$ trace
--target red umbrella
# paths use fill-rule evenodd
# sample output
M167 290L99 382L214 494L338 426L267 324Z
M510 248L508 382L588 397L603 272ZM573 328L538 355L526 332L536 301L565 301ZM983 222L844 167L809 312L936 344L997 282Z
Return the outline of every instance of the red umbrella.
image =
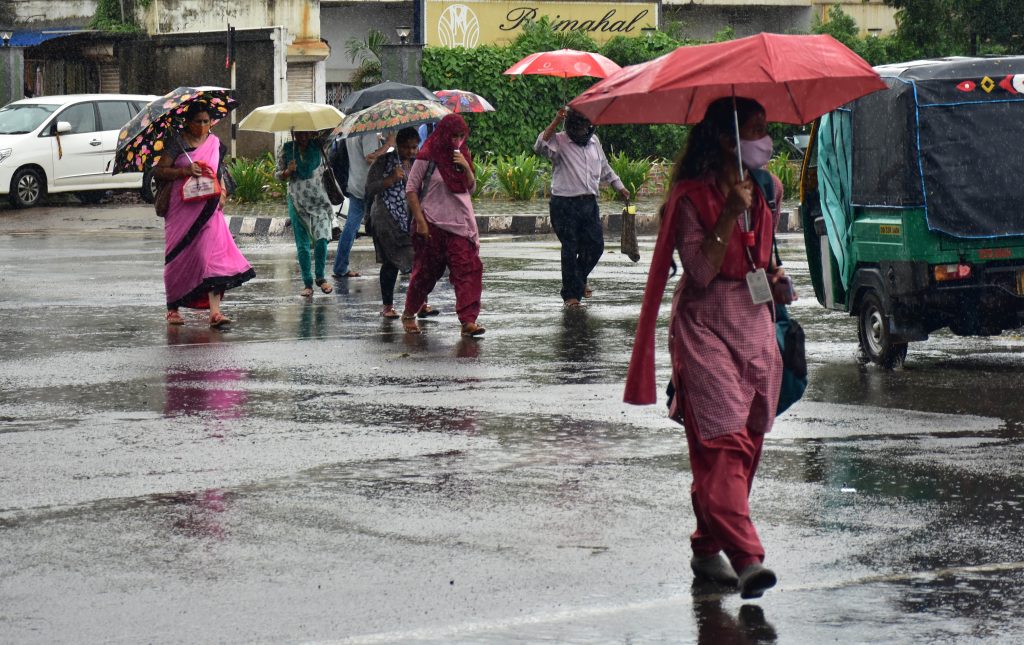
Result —
M707 45L682 47L651 61L626 68L589 88L569 104L571 108L580 112L596 124L647 124L662 123L691 124L699 122L712 100L728 96L742 96L757 100L765 109L768 121L804 124L852 100L886 87L877 73L861 58L829 35L784 35L763 33L751 37Z
M563 78L585 76L604 78L621 69L619 65L600 54L569 49L561 49L552 51L539 52L527 56L506 70L503 74L516 75L533 74L562 77Z

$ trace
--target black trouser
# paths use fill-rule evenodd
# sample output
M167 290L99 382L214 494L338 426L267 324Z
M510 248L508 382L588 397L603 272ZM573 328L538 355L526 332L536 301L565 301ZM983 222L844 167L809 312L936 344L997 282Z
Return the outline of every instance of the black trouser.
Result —
M596 196L590 195L571 197L552 196L550 202L550 215L552 227L561 243L562 297L564 301L572 299L582 300L585 286L589 275L597 264L604 250L603 233Z
M394 292L399 272L399 268L396 265L385 261L380 270L380 285L382 297L382 304L386 306L394 304Z

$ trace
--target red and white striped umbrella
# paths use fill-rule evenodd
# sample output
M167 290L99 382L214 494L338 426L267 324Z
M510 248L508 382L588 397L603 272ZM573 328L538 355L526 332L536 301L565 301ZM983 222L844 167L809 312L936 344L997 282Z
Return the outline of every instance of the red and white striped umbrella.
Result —
M604 78L622 68L617 63L599 54L569 49L558 50L541 52L529 55L507 69L503 74L514 75L520 75L531 74L553 76L564 78L586 76Z

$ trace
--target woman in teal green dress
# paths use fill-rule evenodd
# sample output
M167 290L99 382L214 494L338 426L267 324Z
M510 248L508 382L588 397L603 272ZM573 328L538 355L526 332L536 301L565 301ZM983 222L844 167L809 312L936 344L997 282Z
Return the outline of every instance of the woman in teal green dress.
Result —
M314 141L315 132L294 132L293 140L284 143L278 153L276 178L287 181L287 199L289 215L297 249L297 255L304 286L300 294L305 297L312 297L314 282L326 295L334 290L324 277L328 244L331 238L334 211L324 188L323 177L325 166L321 149ZM312 246L312 268L310 250Z

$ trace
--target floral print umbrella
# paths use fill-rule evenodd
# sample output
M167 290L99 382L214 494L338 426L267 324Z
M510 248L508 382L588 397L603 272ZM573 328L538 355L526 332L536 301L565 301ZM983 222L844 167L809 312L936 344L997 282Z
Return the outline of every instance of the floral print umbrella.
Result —
M172 130L180 130L184 127L185 113L192 102L204 103L210 110L212 120L216 122L239 105L231 94L232 90L215 87L179 87L162 97L151 102L132 118L119 132L112 174L123 172L142 172L156 163Z
M440 90L434 93L443 105L452 111L458 113L471 113L494 112L495 108L483 97L472 92L454 89L452 90Z
M368 108L348 115L341 124L331 133L330 137L347 137L352 135L378 132L439 121L452 112L438 102L427 100L408 100L386 99Z

